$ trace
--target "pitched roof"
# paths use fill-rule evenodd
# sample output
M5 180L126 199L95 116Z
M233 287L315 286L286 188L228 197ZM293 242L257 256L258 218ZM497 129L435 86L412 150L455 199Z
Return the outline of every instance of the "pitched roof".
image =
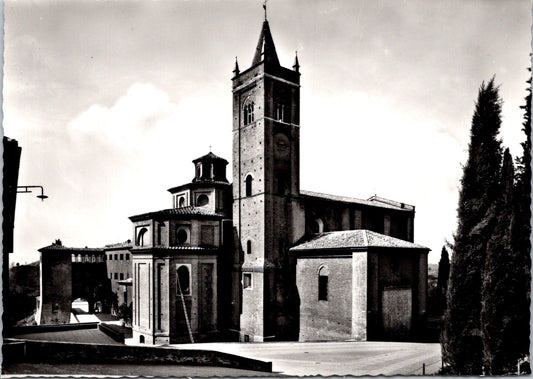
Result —
M130 239L126 240L128 241L111 244L106 244L104 247L104 249L109 250L114 249L118 249L131 248L133 245L131 240Z
M364 229L355 230L339 231L322 233L314 235L311 239L304 242L291 248L290 251L318 250L345 249L359 249L372 247L393 248L422 249L430 250L421 245Z
M191 162L196 163L200 161L222 161L228 164L228 161L225 159L212 153L213 152L209 152L209 153L196 159Z
M146 213L132 216L128 218L133 221L139 219L156 217L157 216L168 216L183 215L200 216L223 217L223 215L208 209L201 207L190 206L186 206L186 207L165 209L163 210L151 212Z
M375 207L379 207L383 208L399 210L404 211L412 211L416 208L414 206L375 196L373 196L367 200L350 197L327 194L310 191L301 190L299 194L305 197L309 197L316 198L324 200L336 201L348 203L359 204Z
M103 253L105 249L101 248L90 248L86 247L82 248L74 247L68 247L61 245L55 244L53 244L42 248L37 251L42 252L47 252L51 251L60 252L82 252Z
M263 23L261 31L255 53L253 60L252 65L253 66L263 61L279 66L280 65L273 40L270 30L269 25L267 19Z

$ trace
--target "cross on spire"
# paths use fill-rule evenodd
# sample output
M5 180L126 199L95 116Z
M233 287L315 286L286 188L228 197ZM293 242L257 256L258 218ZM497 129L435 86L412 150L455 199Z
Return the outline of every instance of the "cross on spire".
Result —
M267 0L265 0L263 1L263 5L265 16L265 22L267 19Z

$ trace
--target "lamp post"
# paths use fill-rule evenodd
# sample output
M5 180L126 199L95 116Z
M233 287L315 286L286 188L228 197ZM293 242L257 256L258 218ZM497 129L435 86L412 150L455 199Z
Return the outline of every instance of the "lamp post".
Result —
M44 189L42 186L36 185L32 185L30 186L17 186L17 193L31 193L33 192L29 189L32 188L40 188L41 190L41 194L36 196L38 197L36 198L40 198L42 202L45 199L49 197L45 195L44 194ZM18 190L21 189L20 191Z

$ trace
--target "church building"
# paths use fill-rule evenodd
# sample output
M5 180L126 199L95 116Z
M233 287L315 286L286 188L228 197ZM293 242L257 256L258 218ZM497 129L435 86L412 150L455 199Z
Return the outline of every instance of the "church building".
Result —
M241 72L236 61L232 82L233 104L233 155L232 160L233 184L226 179L226 160L210 153L193 161L195 176L191 183L171 188L172 208L129 217L133 224L133 337L136 342L151 344L216 340L262 341L287 340L318 340L415 339L425 322L428 248L413 244L415 206L374 196L366 200L309 192L300 189L300 65L296 56L292 68L283 67L279 62L268 21L264 20L251 66Z

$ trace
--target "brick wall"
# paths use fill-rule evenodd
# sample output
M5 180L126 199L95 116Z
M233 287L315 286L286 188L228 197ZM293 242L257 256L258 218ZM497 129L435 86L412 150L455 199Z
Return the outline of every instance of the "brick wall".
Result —
M320 257L306 258L299 258L297 265L297 284L300 297L300 341L327 340L346 340L352 338L352 255L339 258ZM328 292L327 301L318 300L318 269L323 266L328 270Z
M41 271L40 275L41 287L41 298L38 324L62 324L70 322L72 295L72 260L70 251L64 252L51 252L41 253Z

